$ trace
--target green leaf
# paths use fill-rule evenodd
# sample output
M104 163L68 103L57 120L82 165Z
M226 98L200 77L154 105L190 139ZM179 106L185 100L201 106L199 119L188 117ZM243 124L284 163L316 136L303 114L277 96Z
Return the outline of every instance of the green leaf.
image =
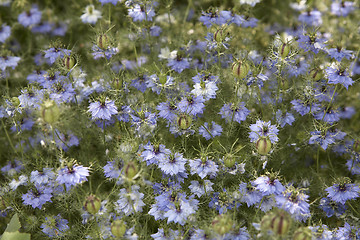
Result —
M5 232L2 236L1 240L30 240L31 235L28 233L21 233L17 231L15 232Z
M5 231L6 232L15 232L19 230L21 226L17 213L15 214L14 214L7 227Z

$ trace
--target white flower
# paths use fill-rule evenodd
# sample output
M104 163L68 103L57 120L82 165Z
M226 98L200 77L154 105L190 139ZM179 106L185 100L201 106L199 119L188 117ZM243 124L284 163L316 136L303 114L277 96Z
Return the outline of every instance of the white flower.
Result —
M166 48L162 48L160 54L157 56L161 59L175 59L177 55L177 51L175 50L171 52L170 52L169 48L165 47Z
M253 7L262 0L240 0L240 4L247 4Z
M9 184L10 187L13 191L17 189L18 186L22 185L26 185L28 180L28 177L25 175L21 175L18 180L13 179Z
M88 5L85 10L84 13L81 17L82 22L86 23L95 24L100 17L101 19L101 12L95 9L94 10L94 5Z

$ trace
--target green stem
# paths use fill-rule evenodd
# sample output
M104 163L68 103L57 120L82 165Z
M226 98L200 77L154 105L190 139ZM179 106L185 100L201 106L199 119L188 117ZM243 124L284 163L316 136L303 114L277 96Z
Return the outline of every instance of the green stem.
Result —
M17 153L16 149L15 149L10 137L8 133L5 125L2 119L1 121L2 125L5 132L7 138L11 147L15 153Z

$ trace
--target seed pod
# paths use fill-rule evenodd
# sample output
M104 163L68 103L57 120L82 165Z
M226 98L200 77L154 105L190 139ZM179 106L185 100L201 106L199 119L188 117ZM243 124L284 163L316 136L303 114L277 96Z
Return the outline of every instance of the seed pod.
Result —
M214 34L214 40L219 43L220 43L224 40L226 36L226 31L225 33L223 29L218 29Z
M96 214L99 210L101 207L101 202L99 198L98 199L95 195L91 195L87 197L84 203L84 207L86 211L92 214Z
M291 220L289 215L285 212L281 211L282 212L275 213L271 221L271 228L274 233L278 235L283 235L287 233L289 229L291 224Z
M271 148L272 145L270 140L266 137L261 137L263 138L258 139L256 143L256 147L258 151L258 153L262 155L266 155L270 152Z
M190 116L183 114L184 115L180 115L177 120L177 123L180 129L184 130L188 129L191 125L192 121L192 118Z
M249 67L247 63L239 60L232 64L232 71L235 76L241 79L245 78L247 75L249 71Z
M111 230L112 234L116 237L123 237L126 231L126 227L125 223L121 220L116 220L112 222L111 226Z
M136 175L138 172L138 168L136 163L134 162L129 162L124 166L125 172L125 176L129 179L133 179Z
M279 53L282 58L286 58L288 55L290 51L290 47L289 44L285 43L283 43L279 49Z
M114 89L118 90L122 89L123 85L123 83L122 79L116 78L114 78L112 82L112 85Z
M276 214L272 212L270 212L263 216L263 217L260 223L260 227L262 231L265 231L272 230L272 220L273 218Z
M62 63L63 61L63 66L68 70L72 69L75 65L76 63L76 59L72 56L64 56L63 60Z
M236 161L232 154L229 153L225 155L224 158L224 165L229 168L231 168L235 165Z
M312 231L307 227L302 227L298 229L297 229L294 234L293 236L293 240L311 240L312 238Z
M316 69L312 69L310 72L310 76L314 81L318 81L324 77L323 71L319 68L314 68Z
M96 41L98 47L104 50L108 48L109 44L109 40L107 35L106 34L102 34L98 36L97 41L97 43Z
M41 115L43 119L46 123L52 124L56 122L59 119L60 115L60 110L56 103L52 100L46 100L43 104L41 108Z
M12 97L11 99L11 103L15 106L19 106L20 105L20 101L18 97Z
M220 235L223 235L231 231L231 230L233 226L233 220L227 215L222 214L215 217L211 224L214 231Z

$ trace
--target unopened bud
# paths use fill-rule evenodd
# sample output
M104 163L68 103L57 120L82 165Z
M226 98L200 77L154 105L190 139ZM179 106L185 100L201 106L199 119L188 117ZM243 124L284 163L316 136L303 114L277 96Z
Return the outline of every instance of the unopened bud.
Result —
M223 235L231 231L233 226L233 220L227 215L222 214L215 217L211 224L214 231L220 235Z
M271 148L272 145L270 140L266 137L261 137L263 138L258 139L256 143L256 147L258 151L258 153L262 155L266 155L270 152Z
M312 231L307 227L302 227L295 231L295 232L293 236L293 240L311 240L312 238Z
M227 153L224 157L224 165L229 168L231 168L235 165L236 161L233 155L228 153L228 155Z
M247 63L239 60L232 64L232 71L235 76L241 79L245 78L247 75L249 71L249 67Z
M123 237L126 231L126 227L125 223L121 220L116 220L112 222L111 227L111 233L116 237Z
M19 106L20 105L20 101L18 97L12 97L11 99L11 103L15 106Z
M98 36L97 41L97 43L96 41L98 47L102 49L107 49L109 45L109 40L107 35L106 34L102 34Z
M60 115L60 110L56 103L52 100L46 100L43 104L41 108L41 115L44 121L47 123L51 124L55 122L59 119Z
M279 49L279 53L282 58L286 58L288 55L290 51L290 47L289 44L285 43L283 43Z
M112 80L112 85L114 89L118 90L122 89L123 85L123 83L122 79L116 78L114 78L113 82Z
M191 126L192 120L193 119L189 116L184 114L184 115L179 116L177 122L180 129L185 130L187 129Z
M86 211L92 214L96 214L99 210L101 207L101 202L99 198L98 199L95 195L91 195L87 197L84 204L84 207Z
M136 175L138 172L138 168L136 163L132 162L128 162L125 166L124 168L125 170L125 176L129 179L133 179Z

